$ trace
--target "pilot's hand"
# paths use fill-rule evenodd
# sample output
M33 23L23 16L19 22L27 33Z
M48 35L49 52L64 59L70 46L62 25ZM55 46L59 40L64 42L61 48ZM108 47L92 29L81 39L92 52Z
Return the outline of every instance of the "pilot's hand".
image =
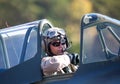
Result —
M70 58L71 63L74 65L78 65L80 60L80 56L76 53L71 53L73 54L68 54L68 55Z

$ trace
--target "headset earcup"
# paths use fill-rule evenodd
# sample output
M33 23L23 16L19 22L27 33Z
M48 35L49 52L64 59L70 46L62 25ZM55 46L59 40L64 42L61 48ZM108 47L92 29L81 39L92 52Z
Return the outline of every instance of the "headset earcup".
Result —
M67 37L65 38L66 40L66 46L68 50L71 46L71 43L73 43L69 41Z

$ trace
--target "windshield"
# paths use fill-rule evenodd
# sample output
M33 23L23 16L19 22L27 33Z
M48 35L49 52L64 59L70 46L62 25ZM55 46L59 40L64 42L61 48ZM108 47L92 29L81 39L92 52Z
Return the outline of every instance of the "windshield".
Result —
M23 29L25 30L13 31L9 32L4 34L2 34L2 36L6 45L5 47L6 47L7 52L7 56L9 60L10 64L10 66L8 67L15 66L17 64L18 64L19 59L21 54L22 48L22 47L24 40L27 29Z
M14 66L20 63L21 62L22 62L31 58L34 56L35 56L35 55L37 51L37 36L36 27L34 27L30 29L29 27L27 30L27 28L15 31L11 31L7 33L4 33L0 36L2 36L5 44L6 56L8 64L7 68L13 67Z
M102 61L106 61L114 57L117 57L118 56L119 46L120 48L119 40L120 34L120 30L119 26L118 28L116 28L113 26L108 26L105 28L101 28L103 27L96 25L98 26L89 27L83 30L83 46L82 61L84 64L87 63L98 62Z

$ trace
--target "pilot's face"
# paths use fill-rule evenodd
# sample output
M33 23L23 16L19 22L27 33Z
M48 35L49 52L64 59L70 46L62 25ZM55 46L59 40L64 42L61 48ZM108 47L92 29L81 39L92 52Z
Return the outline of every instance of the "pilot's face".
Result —
M57 41L51 42L50 46L51 52L55 55L62 55L63 54L66 47L66 43L61 43L58 39Z

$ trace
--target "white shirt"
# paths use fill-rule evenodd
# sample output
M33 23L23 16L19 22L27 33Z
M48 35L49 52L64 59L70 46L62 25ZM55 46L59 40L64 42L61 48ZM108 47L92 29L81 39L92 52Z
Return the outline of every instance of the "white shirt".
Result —
M41 66L43 70L44 75L51 75L55 73L56 72L60 72L62 69L70 64L70 58L66 55L59 55L55 56L49 57L51 56L47 57L45 57L42 59Z

